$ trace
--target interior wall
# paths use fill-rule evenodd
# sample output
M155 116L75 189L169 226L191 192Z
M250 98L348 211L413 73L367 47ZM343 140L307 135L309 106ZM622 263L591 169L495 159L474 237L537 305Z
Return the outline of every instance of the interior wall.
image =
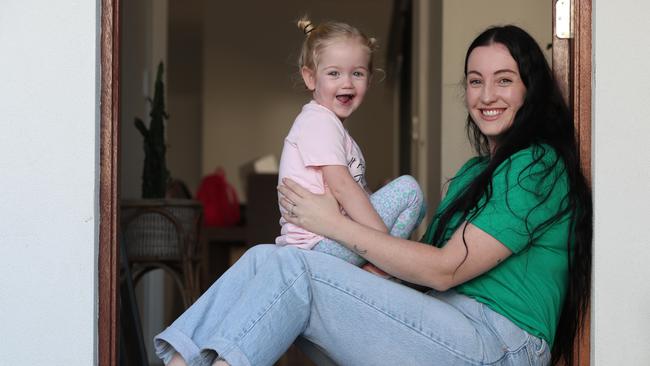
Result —
M55 5L49 0L4 0L0 12L0 69L2 73L0 90L0 171L2 175L2 193L0 197L0 323L0 363L4 365L96 365L97 335L97 293L99 142L99 1L58 0Z
M369 0L350 1L286 0L279 7L275 2L246 1L230 2L225 8L222 2L206 1L204 13L203 96L202 170L204 174L210 173L218 166L224 166L228 178L235 186L242 201L246 201L238 169L242 164L268 154L273 154L279 159L283 141L295 117L310 98L297 78L297 57L304 35L297 28L294 21L308 10L314 21L330 19L347 21L379 39L380 47L376 57L378 67L384 67L392 0L373 1ZM368 165L367 179L371 188L375 188L382 181L393 176L393 106L391 88L381 81L382 75L378 73L362 106L345 124L362 149Z
M170 117L167 126L167 139L168 143L167 158L168 167L172 176L183 181L194 196L202 175L201 167L202 157L202 102L203 66L203 0L190 0L186 1L169 1L168 29L167 106Z
M153 98L154 86L158 64L161 60L167 67L167 0L132 0L121 2L121 35L120 44L121 50L120 83L120 196L124 199L141 198L142 170L144 161L143 138L134 125L134 118L139 117L148 127L150 120L149 114L151 105L147 98ZM162 77L167 84L167 69Z
M420 0L415 2L416 29L414 33L414 56L416 76L413 81L415 92L414 108L419 122L415 127L419 128L418 139L414 142L417 153L417 161L416 177L425 194L428 206L427 215L418 229L417 238L422 237L432 216L437 208L440 200L441 149L442 99L442 73L443 16L442 12L443 0Z
M121 30L120 101L121 105L120 126L120 199L141 198L142 171L144 160L143 137L134 125L135 116L140 118L149 127L151 103L147 100L153 98L154 86L158 64L163 61L164 67L163 79L166 89L166 102L168 102L168 92L169 66L167 60L168 30L168 0L133 0L121 2ZM146 274L136 287L137 298L140 308L143 333L150 363L154 365L159 361L153 351L151 342L146 341L151 339L164 328L165 306L161 306L164 302L164 291L165 273L161 270L155 270ZM173 123L166 121L166 134L171 137L169 127ZM168 161L171 153L167 152Z
M121 23L120 84L120 194L122 198L141 198L141 179L144 156L142 137L134 125L134 118L138 117L147 123L149 122L147 97L151 91L151 76L150 63L151 57L150 20L150 0L122 2L120 18Z
M650 345L648 334L650 327L650 267L647 262L650 257L650 241L647 234L648 204L650 200L650 150L647 139L650 134L646 107L650 98L650 75L647 64L650 57L650 40L646 35L648 28L647 15L650 11L650 3L631 0L611 1L595 0L593 6L593 77L592 164L594 208L594 277L592 305L592 365L650 365Z
M443 0L442 33L442 83L441 170L441 181L442 187L453 176L463 163L475 154L468 142L465 130L466 110L464 103L463 74L465 53L472 40L481 32L489 26L511 24L520 26L532 35L538 42L547 55L547 59L551 60L551 51L546 49L546 45L550 44L552 39L552 1L526 0Z

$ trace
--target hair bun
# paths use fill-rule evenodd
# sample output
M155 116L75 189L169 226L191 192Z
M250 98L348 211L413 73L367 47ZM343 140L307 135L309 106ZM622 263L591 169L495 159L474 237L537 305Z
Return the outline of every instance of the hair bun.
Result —
M316 27L309 19L307 16L305 16L298 20L297 24L298 28L302 30L304 34L308 36L310 32L312 32Z
M312 31L313 31L315 27L312 23L308 23L303 29L303 31L306 35L308 34Z

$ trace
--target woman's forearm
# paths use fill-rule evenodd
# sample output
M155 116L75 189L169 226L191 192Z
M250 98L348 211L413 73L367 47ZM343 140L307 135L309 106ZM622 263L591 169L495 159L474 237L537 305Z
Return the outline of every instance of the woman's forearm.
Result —
M283 216L286 220L311 231L333 239L358 253L379 268L394 276L412 283L429 287L439 290L445 290L471 279L484 273L508 258L513 253L506 246L484 231L470 223L465 222L459 226L442 248L394 237L360 224L340 214L337 201L327 188L323 195L315 195L289 179L285 179L278 189L283 196L279 202L285 210Z
M393 276L412 283L429 287L439 290L445 290L451 286L454 269L450 263L445 263L442 249L422 243L394 237L382 232L366 227L344 217L340 217L337 222L332 225L334 229L326 235L359 254L379 268Z
M365 227L345 218L339 217L328 236L347 246L387 273L406 281L443 291L481 275L508 258L512 254L510 250L496 239L470 223L463 223L454 233L443 248L394 237Z

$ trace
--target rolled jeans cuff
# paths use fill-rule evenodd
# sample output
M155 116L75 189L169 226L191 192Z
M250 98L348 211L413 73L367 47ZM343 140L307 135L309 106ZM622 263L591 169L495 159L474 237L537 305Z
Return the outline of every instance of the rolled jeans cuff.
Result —
M165 365L170 362L175 353L179 353L188 364L193 364L193 359L200 357L200 349L191 339L183 333L171 327L169 327L154 338L154 346L156 355L162 360Z

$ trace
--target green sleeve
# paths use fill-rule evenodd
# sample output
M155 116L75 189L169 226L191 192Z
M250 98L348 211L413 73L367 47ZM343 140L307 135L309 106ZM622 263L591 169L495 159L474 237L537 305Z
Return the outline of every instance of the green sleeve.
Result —
M483 199L480 206L467 220L499 241L514 253L518 253L525 248L536 238L540 236L566 204L567 190L567 180L562 161L558 159L553 149L547 146L539 146L526 149L514 154L497 168L493 175L491 196L487 202Z

